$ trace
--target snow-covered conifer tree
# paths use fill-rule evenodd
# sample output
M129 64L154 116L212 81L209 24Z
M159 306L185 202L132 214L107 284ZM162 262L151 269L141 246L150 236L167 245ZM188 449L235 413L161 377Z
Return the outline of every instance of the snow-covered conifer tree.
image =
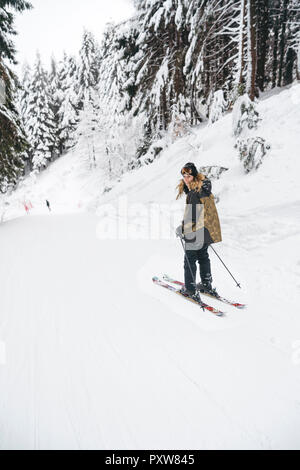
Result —
M101 156L99 164L110 179L118 178L128 167L133 162L136 150L139 146L142 138L142 122L144 118L141 114L134 116L135 95L136 91L134 67L136 63L131 59L137 50L135 42L135 33L130 21L117 27L111 24L107 26L101 46L102 58L99 73L99 82L96 88L97 101L99 110L98 117L98 152Z
M95 90L91 89L88 94L86 94L83 104L83 108L80 112L79 117L79 123L76 131L77 145L77 151L80 152L82 161L84 161L89 169L94 169L97 165L98 156L97 141L99 134L98 108L96 104Z
M17 83L16 76L13 74L8 65L9 62L15 64L15 47L11 37L16 34L13 23L14 21L14 11L22 12L31 7L30 3L24 0L2 0L0 4L0 107L0 191L5 192L10 184L15 184L23 169L23 161L22 156L27 147L27 143L24 131L16 103L17 101Z
M76 110L79 114L78 119L78 126L75 135L78 150L82 155L83 161L88 163L88 168L96 167L98 151L96 148L97 137L99 136L99 112L98 97L96 91L96 87L98 83L101 63L99 47L91 33L87 31L84 32L82 44L79 55L79 62L76 77L75 91L77 96L76 106Z
M217 90L213 95L209 111L209 124L212 124L221 118L225 111L227 107L227 103L224 97L224 93L223 90Z
M28 63L24 63L22 69L22 74L20 82L20 87L18 93L18 103L17 101L18 109L20 114L23 127L27 136L28 136L28 127L27 129L28 121L28 110L30 101L31 87L31 69ZM31 168L30 154L31 155L30 147L29 144L22 156L24 161L24 169L25 175Z
M80 111L83 107L83 104L90 93L97 84L99 79L100 57L100 53L96 42L92 34L85 30L83 36L81 48L79 54L79 61L77 73L77 82L76 86L77 98L77 107Z
M249 130L254 129L258 126L259 116L254 102L250 99L248 94L244 94L244 95L238 98L234 106L232 115L233 133L236 137L241 135L245 130Z
M58 112L60 108L62 102L64 98L62 90L62 84L58 75L58 65L54 56L52 56L51 59L50 71L47 75L47 80L46 85L47 89L46 93L49 98L49 105L51 109L53 114L54 124L54 133L53 135L55 139L54 144L52 151L52 155L53 159L58 157L61 153L61 143L59 137L59 122L60 120Z
M57 132L60 154L74 146L74 132L76 128L78 118L76 110L77 97L75 92L76 64L75 60L72 56L68 56L64 53L63 60L59 63L57 75L57 80L59 83L59 87L56 92L57 94L57 99L59 106L57 112L58 117Z
M46 167L51 159L56 146L55 123L54 115L51 106L51 97L49 96L48 79L47 75L42 65L40 56L38 53L33 70L32 80L30 88L30 94L27 113L28 118L27 129L29 141L31 145L32 157L32 169L39 170Z

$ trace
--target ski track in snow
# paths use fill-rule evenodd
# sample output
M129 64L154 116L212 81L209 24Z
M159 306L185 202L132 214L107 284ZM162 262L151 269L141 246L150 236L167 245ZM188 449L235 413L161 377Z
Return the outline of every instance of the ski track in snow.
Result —
M182 139L166 150L165 155L150 166L124 176L118 186L102 197L99 192L97 174L86 180L87 173L81 163L77 165L75 155L67 155L53 164L32 186L28 182L11 196L5 222L0 227L0 277L2 289L0 300L0 339L6 347L6 363L0 365L0 449L283 449L300 448L300 362L296 347L300 338L300 325L297 290L300 286L300 260L297 252L300 230L299 196L291 165L299 165L294 147L298 115L289 98L289 89L258 104L265 115L259 132L272 142L272 151L258 172L244 176L239 161L232 151L229 114L208 129L202 126L192 135ZM169 204L175 197L174 184L180 177L178 169L189 159L199 164L220 164L231 169L212 185L220 198L218 206L224 242L215 247L242 285L239 290L211 251L214 282L221 295L247 304L247 309L239 310L207 297L207 303L226 311L225 318L218 318L152 283L152 276L166 273L182 281L183 275L183 255L178 240L100 240L97 236L99 217L82 211L104 204L117 204L118 197L123 196L134 202ZM33 202L34 209L30 216L21 217L22 201L25 196ZM128 217L127 226L143 228L143 221ZM48 213L43 201L46 194L49 198L54 212ZM122 218L118 213L110 216L111 221L121 222ZM157 207L158 214L165 214L166 207ZM294 119L288 122L287 109ZM178 201L179 212L185 202ZM284 131L291 137L283 140Z
M34 216L8 222L2 226L2 237L9 237L12 246L17 246L19 262L14 264L14 274L6 277L5 296L1 298L1 334L7 345L7 364L0 368L1 398L1 448L105 448L231 448L276 448L281 444L280 435L291 432L289 422L299 420L299 369L291 363L290 351L270 341L270 333L284 342L284 335L294 334L287 328L281 333L282 323L276 314L273 320L266 308L258 319L250 302L247 310L237 310L226 305L227 318L216 318L152 284L151 279L153 259L145 264L143 260L145 249L150 253L155 252L159 242L104 242L96 239L97 217L79 214L67 216ZM6 243L1 243L1 278L5 279L14 251L5 250ZM175 240L169 243L169 259L179 251ZM280 373L287 376L286 386L282 385ZM147 284L147 293L139 288L141 282ZM296 443L299 436L295 428L292 442ZM273 419L275 423L275 432L268 426ZM231 289L231 297L240 295ZM142 281L136 278L139 271Z

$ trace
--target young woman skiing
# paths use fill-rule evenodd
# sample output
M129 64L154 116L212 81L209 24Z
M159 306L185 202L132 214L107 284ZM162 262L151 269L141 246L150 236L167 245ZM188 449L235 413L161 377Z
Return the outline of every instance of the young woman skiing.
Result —
M182 178L177 187L178 190L177 199L186 193L186 204L183 222L176 230L176 235L184 239L185 243L184 273L185 285L184 291L191 296L197 296L196 289L196 262L199 262L201 283L200 292L206 292L213 293L212 284L211 266L208 251L209 244L220 242L222 240L219 219L214 200L214 196L211 192L211 182L203 174L199 173L193 163L189 162L181 169Z

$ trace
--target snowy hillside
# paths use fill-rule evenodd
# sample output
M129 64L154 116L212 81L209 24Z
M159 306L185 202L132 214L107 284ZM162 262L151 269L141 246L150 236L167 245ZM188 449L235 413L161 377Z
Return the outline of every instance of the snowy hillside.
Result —
M91 172L78 154L70 153L57 161L35 179L26 179L16 192L0 201L0 237L0 282L2 286L0 300L0 449L37 449L69 448L80 449L300 449L300 322L297 292L300 286L300 259L298 253L300 227L299 170L300 88L298 84L265 95L258 105L261 122L255 132L269 143L270 148L259 170L245 174L232 135L232 117L230 113L212 125L202 125L169 146L153 164L127 174L109 192L110 182L104 180L101 170ZM200 166L216 165L229 168L213 186L222 228L223 242L215 247L243 287L239 290L212 251L211 258L214 283L220 294L247 304L247 309L239 310L209 298L209 304L226 310L226 316L218 318L152 283L151 276L166 273L183 280L183 251L173 232L182 215L184 200L174 201L181 168L189 160ZM27 216L23 204L33 205ZM51 203L51 214L44 203L46 199Z

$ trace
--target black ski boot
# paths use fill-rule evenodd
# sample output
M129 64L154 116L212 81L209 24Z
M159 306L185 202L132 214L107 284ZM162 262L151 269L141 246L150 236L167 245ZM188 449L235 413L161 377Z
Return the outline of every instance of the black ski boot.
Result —
M200 302L200 296L198 290L194 292L188 290L184 287L183 286L180 290L180 294L181 293L184 295L189 297L198 302Z
M190 297L194 297L192 296L195 295L195 292L193 292L189 290L188 290L184 287L182 287L179 291L182 295Z
M216 288L212 288L212 284L210 281L207 281L197 284L197 288L199 289L201 293L204 293L209 294L213 296L218 296L217 291L216 293Z

